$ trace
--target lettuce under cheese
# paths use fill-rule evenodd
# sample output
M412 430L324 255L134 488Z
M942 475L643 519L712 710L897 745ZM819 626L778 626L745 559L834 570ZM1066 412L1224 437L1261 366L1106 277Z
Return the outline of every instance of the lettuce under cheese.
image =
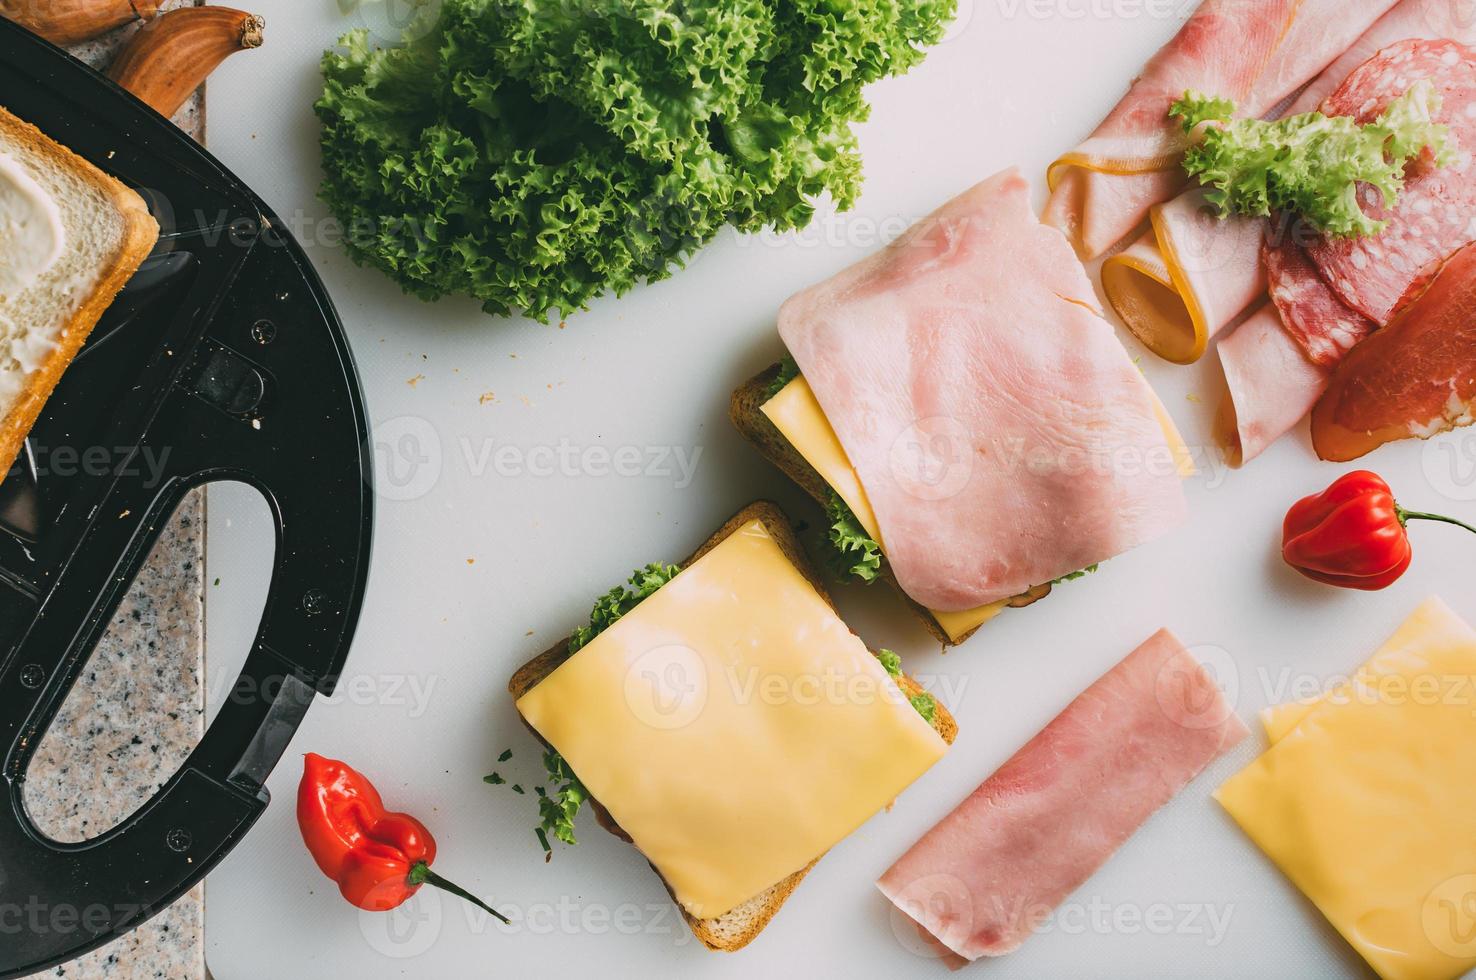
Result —
M833 490L825 511L831 522L826 535L831 547L831 564L840 578L854 578L869 584L877 580L881 570L882 554L880 546L867 532L851 509Z
M1448 127L1434 121L1441 108L1441 96L1427 79L1415 82L1373 122L1361 125L1349 116L1327 116L1315 111L1273 121L1233 118L1234 103L1191 91L1173 104L1169 114L1181 120L1187 132L1200 131L1200 140L1187 151L1182 166L1206 188L1206 197L1223 218L1235 214L1264 217L1276 213L1298 214L1323 234L1340 237L1376 235L1386 223L1367 217L1359 203L1364 184L1379 193L1386 207L1393 207L1403 189L1405 165L1428 149L1441 167L1452 162L1456 153Z
M925 692L909 696L909 703L929 724L933 724L936 718L937 702L932 694ZM883 668L892 679L900 685L902 674L900 655L889 649L881 649L876 655Z
M325 91L318 103L324 173L322 196L343 226L349 256L390 276L407 292L428 300L459 294L475 297L489 314L567 315L604 292L623 293L640 281L662 279L727 224L744 231L802 228L812 219L814 199L826 193L844 210L860 192L861 166L853 124L868 117L864 86L916 66L953 17L956 0L626 0L597 6L572 0L442 0L427 5L400 45L376 48L365 30L349 34L322 61Z
M544 755L544 766L553 791L537 786L534 791L538 799L540 822L535 833L546 854L551 853L550 836L569 845L576 844L574 821L583 804L589 797L588 791L558 752L550 748ZM569 654L577 652L652 594L672 580L681 571L677 565L653 563L633 572L626 585L616 586L597 600L591 612L589 625L576 629L568 644Z

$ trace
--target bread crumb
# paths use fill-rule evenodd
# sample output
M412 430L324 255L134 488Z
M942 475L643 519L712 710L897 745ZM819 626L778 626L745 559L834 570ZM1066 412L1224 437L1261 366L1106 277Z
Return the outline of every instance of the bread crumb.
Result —
M408 385L413 388L417 386L420 381L425 380L425 375L421 374L417 374L417 375L407 380Z
M475 558L470 558L470 557L466 559L466 563L470 566L475 565Z
M1186 394L1186 400L1192 403L1198 404L1200 401L1200 397L1195 393L1191 392Z
M495 392L489 390L482 394L479 399L479 403L484 405L490 402L496 402Z

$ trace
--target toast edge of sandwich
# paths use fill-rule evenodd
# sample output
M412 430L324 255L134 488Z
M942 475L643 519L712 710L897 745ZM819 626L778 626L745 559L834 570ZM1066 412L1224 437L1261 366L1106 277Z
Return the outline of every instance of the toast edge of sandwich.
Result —
M677 905L693 934L710 949L732 953L751 943L770 922L793 891L823 855L819 855L811 863L720 917L699 920ZM835 606L816 569L811 564L789 520L775 503L757 500L735 514L691 556L679 564L684 570L753 519L760 520L788 559L834 611ZM515 702L570 657L567 638L518 668L507 687ZM933 727L951 745L959 730L955 719L941 703L937 704ZM600 824L616 836L633 843L598 801L590 798ZM923 692L922 686L906 675L896 678L900 688L910 697ZM665 885L675 901L670 884Z
M96 324L156 244L160 229L141 196L35 127L0 107L0 139L23 147L49 160L59 169L68 170L97 188L116 210L123 223L123 233L116 251L104 263L92 288L62 327L57 346L30 376L12 408L0 420L0 480L8 473L29 433L61 377L85 343Z
M794 447L761 409L768 400L768 387L779 375L782 365L775 363L747 381L733 392L730 402L729 417L736 428L770 463L779 469L810 496L823 509L827 507L833 490L829 484ZM976 632L978 627L953 640L928 609L909 597L897 581L884 556L880 568L880 576L903 600L932 636L946 647L962 644Z

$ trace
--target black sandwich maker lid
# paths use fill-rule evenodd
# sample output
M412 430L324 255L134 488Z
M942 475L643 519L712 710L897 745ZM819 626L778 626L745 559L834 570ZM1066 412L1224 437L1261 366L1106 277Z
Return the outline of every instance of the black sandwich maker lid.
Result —
M48 403L15 467L0 485L0 906L0 950L0 978L20 977L66 961L133 929L191 888L237 844L269 802L264 785L317 692L329 694L344 663L363 599L370 551L372 484L364 407L349 347L332 304L301 249L261 200L191 139L105 78L6 20L0 19L0 104L141 193L162 228L158 246L100 322ZM178 502L192 487L222 479L244 481L263 493L275 521L276 549L269 597L240 681L190 758L154 798L113 831L82 844L48 840L27 817L21 793L29 760ZM48 466L50 453L107 446L112 466ZM30 929L24 912L36 909L68 912L42 917L46 929Z

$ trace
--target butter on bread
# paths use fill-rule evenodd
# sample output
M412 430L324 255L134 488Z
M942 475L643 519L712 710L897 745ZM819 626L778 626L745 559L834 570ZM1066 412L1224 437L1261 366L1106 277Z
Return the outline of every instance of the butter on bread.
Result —
M47 205L59 218L64 239L58 252L37 263L40 272L12 295L0 295L0 479L8 472L49 396L107 308L150 252L158 238L159 228L140 195L0 106L0 154L26 177L26 189L44 194Z

